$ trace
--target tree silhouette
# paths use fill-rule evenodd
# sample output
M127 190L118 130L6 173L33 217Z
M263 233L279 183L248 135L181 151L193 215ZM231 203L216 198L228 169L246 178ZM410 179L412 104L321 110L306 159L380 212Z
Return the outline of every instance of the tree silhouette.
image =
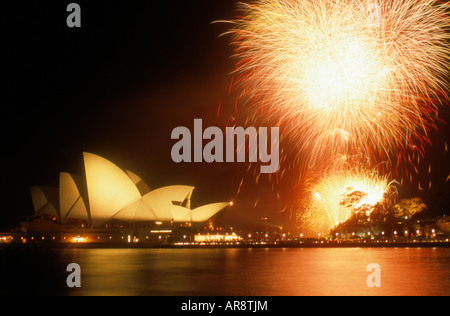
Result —
M357 216L357 218L362 219L363 219L369 215L371 211L371 206L367 204L361 204L361 201L368 196L368 194L364 192L360 191L351 191L351 188L348 188L347 191L348 193L343 198L340 204L340 205L351 209L352 210L352 214Z

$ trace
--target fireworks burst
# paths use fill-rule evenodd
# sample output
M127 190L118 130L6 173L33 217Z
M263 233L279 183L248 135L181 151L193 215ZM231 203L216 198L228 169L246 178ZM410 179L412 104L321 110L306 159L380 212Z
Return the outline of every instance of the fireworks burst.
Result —
M251 4L240 4L242 17L233 22L232 34L235 56L238 60L234 84L239 85L255 113L271 124L280 126L286 140L298 147L298 157L314 168L321 165L326 157L362 152L375 162L405 156L407 151L423 151L423 145L428 142L427 133L434 128L439 106L448 87L445 78L448 71L449 52L448 37L449 18L446 13L449 4L433 0L399 0L378 2L357 0L258 0Z
M368 172L356 170L351 171L337 172L325 177L317 184L312 186L310 193L310 200L316 209L327 215L328 222L329 226L336 226L348 220L355 212L363 210L369 216L377 204L384 203L387 196L392 196L394 182L389 182L388 177L381 177L375 172Z
M251 118L273 126L279 126L285 150L281 162L284 167L277 176L277 181L285 174L299 174L298 182L308 196L299 202L298 220L311 231L326 232L331 227L346 221L356 212L365 210L367 217L375 207L386 202L395 190L388 176L379 176L388 173L397 175L403 163L417 170L415 163L423 158L426 145L430 143L429 132L436 129L440 106L447 100L448 82L448 67L450 60L448 2L433 0L255 0L250 4L240 4L241 17L231 23L233 28L227 33L232 35L237 63L233 81L241 90ZM406 167L406 176L412 176Z
M388 177L379 176L376 171L369 172L362 169L355 169L344 171L334 171L325 176L319 181L310 185L310 189L300 201L297 216L297 228L308 236L315 236L319 233L323 236L327 235L331 228L336 227L345 222L354 216L361 216L362 213L365 218L370 218L375 209L379 210L387 207L396 200L396 189L395 182L390 182Z

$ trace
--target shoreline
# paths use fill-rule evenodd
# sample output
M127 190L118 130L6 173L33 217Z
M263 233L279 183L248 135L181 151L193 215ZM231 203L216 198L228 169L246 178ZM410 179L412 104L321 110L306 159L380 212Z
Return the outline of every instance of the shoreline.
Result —
M167 244L163 245L159 244L133 244L113 243L103 244L97 243L87 244L89 243L81 244L47 244L41 243L21 245L23 244L0 244L0 249L90 249L295 249L328 248L418 248L450 248L450 242L349 242L341 241L339 242L327 241L321 242L279 242L273 243L251 244L247 243L231 244Z

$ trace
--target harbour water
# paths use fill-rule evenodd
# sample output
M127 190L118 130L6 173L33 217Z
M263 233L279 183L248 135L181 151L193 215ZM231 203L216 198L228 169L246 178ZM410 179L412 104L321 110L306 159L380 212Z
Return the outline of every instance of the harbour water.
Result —
M450 248L327 248L293 249L244 249L0 249L0 295L77 295L164 296L339 296L346 295L405 296L450 296ZM69 274L66 270L69 263L77 263L81 268L81 288L68 288L66 281ZM381 288L369 288L366 280L371 273L366 269L370 263L377 263L381 269Z

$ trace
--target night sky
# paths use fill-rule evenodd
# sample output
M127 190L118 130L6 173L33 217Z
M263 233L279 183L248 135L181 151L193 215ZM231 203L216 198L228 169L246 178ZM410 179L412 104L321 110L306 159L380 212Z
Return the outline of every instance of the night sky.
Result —
M0 210L0 228L14 225L16 218L33 214L29 189L31 185L58 186L59 171L83 175L82 153L86 151L105 157L124 169L128 169L138 174L154 189L167 185L182 184L195 186L193 206L236 199L236 205L221 215L226 222L259 222L262 216L270 216L274 222L281 221L279 210L283 208L283 203L278 203L269 183L249 188L236 198L236 193L247 166L232 164L174 164L171 158L171 132L175 127L184 126L193 129L194 118L202 118L205 126L224 127L233 113L235 96L228 94L234 63L228 37L218 37L228 29L226 24L210 24L217 20L229 20L235 17L236 0L157 1L77 1L82 11L82 28L67 28L66 22L68 1L17 1L2 5L2 81L1 124L3 169L2 174L2 206ZM434 186L421 194L435 212L450 212L450 186L446 180L449 173L450 157L443 149L445 141L450 139L448 126L440 123L440 133L431 135L433 143L422 167ZM417 195L416 185L405 186L401 193L403 197ZM450 122L449 108L442 110L442 118ZM429 163L433 166L431 177L427 173ZM256 200L261 200L257 209L252 208ZM219 118L217 112L222 101L222 106Z

